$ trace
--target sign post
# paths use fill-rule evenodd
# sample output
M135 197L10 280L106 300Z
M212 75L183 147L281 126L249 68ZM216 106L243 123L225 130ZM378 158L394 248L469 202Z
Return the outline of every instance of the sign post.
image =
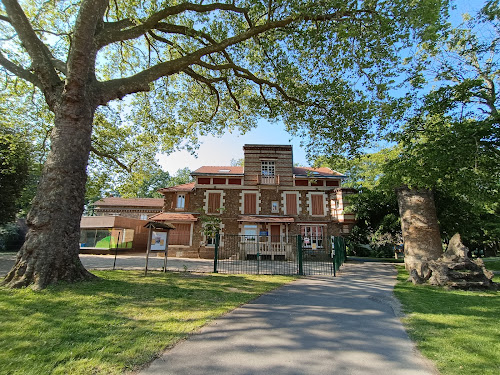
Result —
M164 251L165 253L163 269L163 273L167 271L168 242L169 238L169 231L176 228L171 224L167 223L163 223L151 221L144 226L149 229L148 243L147 248L145 266L145 276L147 276L149 255L151 251Z

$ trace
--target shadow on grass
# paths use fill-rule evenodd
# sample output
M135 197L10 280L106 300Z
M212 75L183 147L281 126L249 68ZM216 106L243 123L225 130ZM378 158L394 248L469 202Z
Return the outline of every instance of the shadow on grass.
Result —
M419 347L425 355L436 361L442 374L500 374L500 327L498 323L500 307L500 291L470 291L448 290L441 288L429 286L416 286L406 281L407 273L400 268L398 278L400 282L395 288L395 293L402 303L405 312L409 314L406 320L408 330L411 337L417 341Z
M70 373L75 374L102 373L120 373L124 370L130 370L153 359L161 350L179 340L215 317L247 301L268 290L280 286L282 282L255 281L246 276L221 277L209 275L198 278L186 277L169 273L152 273L145 278L138 272L114 271L94 272L102 279L75 284L60 284L41 291L0 289L0 314L2 321L0 328L0 368L8 374Z

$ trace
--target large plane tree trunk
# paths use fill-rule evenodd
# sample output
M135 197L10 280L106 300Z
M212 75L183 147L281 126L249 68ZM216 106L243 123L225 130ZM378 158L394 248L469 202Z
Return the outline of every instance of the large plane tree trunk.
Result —
M404 243L405 263L405 267L408 271L412 280L427 280L430 275L430 270L427 265L429 261L438 259L443 253L439 228L434 201L433 193L429 190L425 189L409 189L404 187L397 190L398 203L401 220L402 234Z
M13 288L31 285L38 289L59 281L72 282L96 278L84 268L79 258L79 245L80 221L83 210L86 178L86 168L91 145L91 136L93 117L95 109L89 102L85 94L81 96L82 100L73 100L64 95L55 113L55 122L51 137L51 147L31 210L27 219L29 230L24 244L18 254L16 263L2 283Z

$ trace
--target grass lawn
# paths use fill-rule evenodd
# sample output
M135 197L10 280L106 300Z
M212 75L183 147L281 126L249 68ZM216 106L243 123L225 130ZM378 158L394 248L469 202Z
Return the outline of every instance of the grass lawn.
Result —
M451 291L429 286L416 286L406 281L408 275L403 266L398 266L398 283L395 288L395 294L402 303L404 311L408 314L404 321L410 336L417 344L422 353L437 364L439 371L444 375L453 374L474 375L500 375L500 292L483 292ZM500 282L500 277L496 277L493 281Z
M487 258L482 258L485 264L485 266L488 270L495 271L500 271L500 257L491 257Z
M151 273L145 278L141 272L125 271L94 271L101 279L97 281L74 284L57 285L42 291L0 289L0 373L8 375L19 374L116 374L137 369L154 358L165 349L213 319L258 296L291 281L294 277L241 275L235 276L213 274Z

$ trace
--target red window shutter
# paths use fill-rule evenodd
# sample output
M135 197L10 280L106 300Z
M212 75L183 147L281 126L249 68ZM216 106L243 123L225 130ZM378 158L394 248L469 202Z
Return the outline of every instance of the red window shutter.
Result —
M308 180L295 180L295 186L308 186Z
M184 210L186 211L188 210L189 200L189 195L187 192L185 195L185 201Z
M213 182L214 186L215 184L219 185L222 184L226 184L226 178L213 178Z
M246 193L248 194L244 194L244 214L256 214L257 210L256 209L256 194L254 193Z
M286 194L286 214L289 215L296 215L297 213L297 195L295 194Z
M209 193L208 196L208 213L219 213L220 203L220 193Z
M202 177L198 178L198 184L203 185L209 185L211 181L211 179L209 178L200 178Z
M237 178L229 178L228 180L228 184L231 185L241 185L241 179Z
M177 195L176 193L172 193L171 195L172 197L172 201L171 208L173 211L176 207L177 201Z
M174 224L176 228L169 233L169 244L172 245L184 245L188 246L190 243L191 224L184 224L176 223Z
M324 215L323 200L323 196L318 194L313 194L315 195L311 195L312 211L312 215Z

